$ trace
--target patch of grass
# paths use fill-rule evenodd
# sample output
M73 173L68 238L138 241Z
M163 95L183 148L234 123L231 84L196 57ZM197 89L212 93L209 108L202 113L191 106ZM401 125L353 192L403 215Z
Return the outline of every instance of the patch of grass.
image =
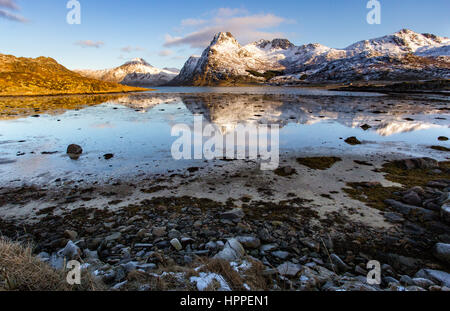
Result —
M307 157L303 158L297 158L296 161L300 164L308 167L312 169L325 170L330 168L337 162L342 161L342 159L338 157Z
M438 174L434 173L430 174L431 169L406 169L400 166L395 162L389 162L384 164L380 172L386 173L385 178L390 181L398 183L404 185L405 187L424 186L429 182L434 180L443 179L450 179L450 161L439 162L439 167L443 173Z
M0 238L0 291L18 291L47 291L98 290L103 290L105 286L97 280L94 280L89 273L82 274L81 285L69 285L66 280L67 271L57 271L47 264L41 261L32 254L32 247L29 245L23 245L19 243Z
M343 189L351 198L365 203L369 206L381 210L385 210L386 206L383 200L390 199L400 200L400 198L393 193L417 186L425 187L428 182L443 179L450 179L450 161L439 162L439 167L442 173L430 173L431 169L405 169L394 161L392 162L385 163L380 171L386 173L385 178L390 181L401 184L401 187L384 187L380 184L375 183L363 182L348 183L349 188L345 188Z

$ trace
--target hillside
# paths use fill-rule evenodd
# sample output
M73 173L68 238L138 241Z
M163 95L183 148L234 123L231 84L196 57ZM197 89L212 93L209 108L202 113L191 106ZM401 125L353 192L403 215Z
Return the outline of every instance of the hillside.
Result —
M125 85L138 86L157 86L165 84L178 75L179 71L180 70L168 68L159 69L151 65L141 58L136 58L116 68L100 70L74 70L78 73L86 77L100 80L108 82L113 82Z
M31 58L16 57L11 55L0 54L0 96L39 95L74 94L89 94L143 91L147 89L124 86L114 83L100 81L84 77L72 71L57 63L54 59L45 57Z

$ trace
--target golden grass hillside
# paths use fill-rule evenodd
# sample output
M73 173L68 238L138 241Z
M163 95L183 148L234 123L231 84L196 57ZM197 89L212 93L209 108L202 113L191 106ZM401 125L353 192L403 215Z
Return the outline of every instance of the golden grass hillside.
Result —
M48 95L67 94L88 94L111 93L143 91L148 89L126 86L115 83L105 82L87 78L69 70L63 66L57 63L54 59L45 57L31 58L16 57L11 55L0 54L0 96Z

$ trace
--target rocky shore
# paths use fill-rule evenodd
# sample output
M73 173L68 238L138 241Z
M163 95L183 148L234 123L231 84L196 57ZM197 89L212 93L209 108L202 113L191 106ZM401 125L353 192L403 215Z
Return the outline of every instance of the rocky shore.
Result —
M238 199L230 196L226 201L183 195L157 195L164 187L147 191L151 196L138 202L115 208L97 208L80 206L74 209L60 208L54 199L54 206L35 211L38 220L31 221L2 218L0 226L2 235L16 241L33 242L36 256L57 269L62 269L67 260L79 260L85 270L111 290L288 290L329 291L347 290L366 291L380 290L395 291L450 291L450 169L449 162L440 162L427 158L390 161L379 166L362 161L355 164L382 176L391 182L390 187L371 179L355 182L347 182L343 190L349 201L364 203L367 207L365 211L348 205L334 210L320 211L311 199L302 197L302 193L285 193L285 199L269 200L261 197L244 196ZM325 172L346 162L335 158L323 158L302 158L293 163L283 164L282 171L273 173L274 179L292 183L301 178L302 168L312 173ZM45 197L45 189L24 189L14 193L1 189L1 209L16 200L20 204ZM373 226L357 217L372 210L378 212L386 222L386 226ZM376 260L381 264L381 284L369 284L367 276L372 269L367 263ZM336 200L337 190L319 195L325 200ZM73 195L72 200L67 193L61 193L68 203L84 199ZM71 192L90 193L87 189L75 189ZM111 199L108 206L118 205L120 201Z

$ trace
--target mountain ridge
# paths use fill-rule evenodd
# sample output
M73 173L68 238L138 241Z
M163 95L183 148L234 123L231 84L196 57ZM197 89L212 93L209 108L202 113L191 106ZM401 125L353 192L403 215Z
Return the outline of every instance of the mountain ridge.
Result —
M67 69L52 58L43 56L35 58L16 57L12 55L0 54L0 96L18 96L80 94L122 93L123 92L144 91L145 89L125 86L114 83L110 83L87 78Z
M200 57L190 57L181 70L179 75L169 83L173 85L192 85L196 86L250 83L263 83L272 82L276 84L314 82L333 82L340 83L351 82L355 80L377 80L420 79L450 78L450 39L430 34L420 34L408 29L403 29L393 34L368 40L359 41L343 49L330 48L319 43L315 43L296 46L286 39L260 40L243 46L228 32L221 32L216 34L210 44L203 52Z
M115 68L99 70L76 70L74 71L86 77L100 80L108 82L113 82L133 86L157 86L165 84L177 76L179 72L175 69L167 68L160 69L151 65L142 58L135 58Z

